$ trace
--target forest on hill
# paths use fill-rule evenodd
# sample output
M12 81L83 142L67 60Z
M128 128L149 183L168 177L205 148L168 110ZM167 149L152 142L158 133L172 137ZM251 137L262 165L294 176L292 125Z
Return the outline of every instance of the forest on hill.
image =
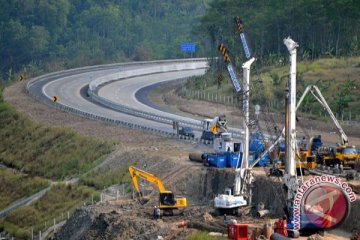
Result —
M358 56L360 53L360 1L354 0L336 0L332 1L322 0L260 0L256 1L248 0L222 0L211 2L205 16L201 19L201 23L199 27L199 32L203 36L210 40L210 48L216 50L216 46L221 43L225 43L234 53L234 57L240 54L239 47L240 42L238 35L234 34L235 27L234 22L234 17L238 16L242 19L245 33L253 55L271 64L274 57L287 53L283 46L283 38L290 36L299 43L298 56L301 60L312 60L321 57Z
M360 1L352 0L336 0L332 1L320 0L221 0L211 2L197 29L203 46L211 50L211 56L220 57L222 62L222 57L218 49L219 44L225 44L232 62L241 79L241 66L246 60L239 34L236 30L235 16L239 16L242 20L243 28L251 54L258 60L252 65L251 104L270 105L279 111L283 110L284 93L288 76L288 52L282 40L289 36L300 45L297 49L297 88L299 97L308 85L315 84L321 91L336 114L338 118L350 120L360 119L360 93ZM185 89L192 91L202 91L230 96L234 93L224 63L213 63L213 67L206 76L194 78L187 82ZM309 113L317 118L324 116L323 109L313 96L307 96L299 110L304 113Z
M159 59L180 58L184 57L179 45L183 42L196 42L196 36L192 33L192 28L204 14L207 7L208 0L174 0L170 1L152 0L105 0L99 1L87 0L0 0L0 78L4 80L14 78L14 73L22 72L29 77L41 73L66 68L112 62L137 61ZM201 47L197 49L200 55L204 55Z
M66 68L111 62L134 61L191 57L180 51L179 44L183 42L196 42L196 57L219 56L217 49L218 43L225 43L235 64L240 64L242 60L238 37L234 33L233 16L240 16L244 23L245 31L252 54L267 65L271 65L279 55L286 54L282 41L283 37L290 36L300 44L298 52L300 60L314 59L322 57L354 56L360 54L360 1L354 0L256 0L173 0L169 1L155 0L105 0L101 1L89 0L0 0L1 7L0 12L0 79L5 80L15 78L13 74L21 72L29 76Z

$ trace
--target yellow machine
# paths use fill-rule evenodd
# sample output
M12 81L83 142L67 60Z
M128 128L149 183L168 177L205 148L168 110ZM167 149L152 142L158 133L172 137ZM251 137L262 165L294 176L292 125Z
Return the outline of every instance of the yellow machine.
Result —
M347 165L353 167L359 162L357 150L355 146L349 144L348 138L335 116L318 88L314 85L311 85L306 88L304 93L300 99L298 103L298 107L308 92L311 92L313 95L319 102L325 110L326 110L333 121L338 131L340 138L340 142L338 147L334 148L326 147L322 147L318 149L317 155L320 156L317 160L321 163L327 165L331 165L340 164Z
M322 144L321 138L320 136L312 137L309 136L305 129L303 129L306 136L306 142L303 141L298 148L299 153L297 154L296 161L296 168L299 169L299 168L306 169L312 169L316 168L316 164L317 158L316 154L313 153L317 151L317 150Z
M175 197L173 193L170 191L166 190L164 185L160 179L154 175L143 170L136 168L132 166L129 166L129 171L132 181L133 185L139 196L140 197L142 197L141 191L140 191L137 177L139 177L157 186L159 190L160 193L159 198L159 208L164 211L170 213L172 216L174 208L175 209L182 209L186 207L187 205L187 201L185 197Z
M356 147L352 145L346 144L344 144L332 149L328 149L328 152L325 154L323 154L322 161L324 165L330 165L341 164L345 166L349 166L353 168L354 168L356 164L360 161L358 153Z

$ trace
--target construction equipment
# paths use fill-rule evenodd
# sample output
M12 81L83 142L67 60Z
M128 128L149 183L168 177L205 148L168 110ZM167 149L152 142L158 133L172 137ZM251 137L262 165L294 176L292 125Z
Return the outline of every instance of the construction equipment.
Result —
M251 127L249 116L249 93L250 73L250 69L251 65L255 60L255 58L252 58L243 64L243 80L244 78L243 86L243 110L244 116L243 120L244 134L244 144L243 153L241 161L240 168L236 167L235 171L235 175L234 184L232 188L226 188L224 194L220 194L214 198L214 205L215 209L219 212L225 212L234 214L238 213L241 206L251 205L252 192L251 191L251 185L253 181L252 171L253 167L271 151L280 140L280 135L275 142L270 145L255 159L251 162L249 161L250 137L250 125ZM240 162L240 151L238 157L238 162ZM240 164L236 164L237 167Z
M238 157L237 157L236 153L238 153L242 150L243 142L238 140L233 139L231 133L227 132L226 121L225 115L215 116L213 119L204 119L204 129L203 133L202 138L208 135L212 137L211 139L213 142L213 152L209 153L203 153L202 155L203 165L208 166L219 168L232 167L236 167Z
M359 161L357 154L357 151L355 146L349 144L348 138L326 101L318 87L314 85L309 85L305 90L302 96L299 101L298 106L299 106L309 91L327 112L331 118L335 125L338 131L340 138L340 142L336 148L328 147L320 147L318 150L318 157L317 162L326 165L331 165L335 166L337 164L341 164L345 166L350 166L354 168L355 164Z
M247 191L248 187L252 182L253 178L249 167L249 163L248 159L249 155L249 137L250 137L248 124L249 120L248 107L249 109L249 88L250 68L251 64L255 61L255 57L243 64L244 76L244 104L243 106L245 115L243 119L243 125L245 133L244 147L242 160L241 167L235 169L235 174L234 185L233 187L234 191L230 188L226 188L224 194L221 194L215 197L214 202L214 206L217 211L222 212L229 212L233 214L237 214L240 207L248 205L248 201L244 200L246 198L251 201L251 191ZM238 161L240 161L240 155L239 153Z
M224 115L219 115L211 119L204 119L202 122L203 128L203 132L201 138L201 139L208 140L215 140L213 139L221 134L221 133L226 132L227 132L227 128L226 124L227 124L226 116Z
M219 50L223 56L224 60L224 61L226 64L227 69L230 77L232 81L233 86L236 92L238 93L241 91L241 87L239 81L238 81L229 57L228 52L224 44L220 44L219 46Z
M317 136L311 137L307 134L306 141L302 140L298 146L298 155L296 159L296 166L297 170L313 169L316 167L317 155L318 157L317 151L322 145L322 143L321 136Z
M296 80L296 60L297 50L298 44L289 37L283 40L289 52L290 64L287 94L285 100L286 104L285 125L286 158L286 162L285 173L283 178L284 186L286 190L286 207L288 219L288 228L292 235L297 236L299 235L298 229L295 229L294 224L294 216L293 212L294 206L294 201L297 190L301 183L300 182L296 175L295 155L296 147Z
M234 20L236 25L235 32L240 34L240 37L242 44L245 55L247 59L250 59L250 51L246 40L245 35L243 31L244 30L243 23L239 16L236 16Z
M137 177L139 177L157 186L159 190L160 193L159 198L159 208L165 212L163 213L168 213L173 216L173 210L176 209L182 209L186 208L187 204L187 201L185 197L175 197L172 191L166 190L164 185L160 179L154 175L145 171L132 166L129 166L129 171L132 181L134 187L137 193L141 203L144 204L142 197L142 194L140 190Z
M239 169L236 163L234 184L232 188L226 188L224 194L221 194L215 197L214 202L214 206L217 211L222 212L238 213L240 207L248 205L251 205L252 192L251 187L252 181L253 183L252 169L277 143L281 139L279 138L272 144L255 160L250 163L249 161L250 135L250 128L257 124L257 120L250 120L249 110L250 74L250 69L252 64L255 60L254 56L242 65L243 71L243 79L242 88L237 80L231 64L231 61L223 44L221 44L219 48L220 52L223 54L226 65L236 93L241 94L240 98L243 102L242 111L243 115L244 141L243 154L240 167ZM247 58L250 58L250 54L243 31L242 23L239 17L236 17L235 19L244 49ZM240 153L239 151L238 160L238 164L240 161Z
M226 124L227 124L226 116L224 115L218 115L211 120L209 124L209 128L212 133L216 135L216 134L220 134L224 132L227 132L227 128Z
M334 148L329 147L321 148L319 154L321 156L319 162L323 164L328 166L332 165L333 166L338 165L349 166L355 169L355 165L359 163L360 161L359 155L358 155L356 147L354 145L344 144L346 145L341 145Z

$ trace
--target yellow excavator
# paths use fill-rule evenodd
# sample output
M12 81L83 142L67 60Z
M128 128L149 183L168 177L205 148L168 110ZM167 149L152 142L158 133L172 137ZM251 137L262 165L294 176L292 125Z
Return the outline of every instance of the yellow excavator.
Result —
M160 179L154 175L145 171L129 165L129 171L132 181L134 187L141 201L139 201L143 204L145 203L142 198L142 194L140 190L137 177L139 177L157 186L160 192L159 199L159 208L165 212L163 213L167 213L173 216L173 209L184 209L187 205L187 201L185 197L178 197L174 196L173 192L166 190L164 185Z

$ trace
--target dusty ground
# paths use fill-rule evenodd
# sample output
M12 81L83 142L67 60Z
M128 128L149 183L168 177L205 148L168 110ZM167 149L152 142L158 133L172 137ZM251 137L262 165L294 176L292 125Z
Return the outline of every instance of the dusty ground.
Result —
M151 218L152 206L156 203L157 190L149 190L151 200L146 206L140 206L133 201L125 200L80 209L73 216L57 237L57 239L67 239L70 233L71 239L157 239L157 235L167 239L183 239L194 231L192 228L188 229L179 228L178 225L184 220L196 225L196 229L206 229L206 227L213 226L214 230L223 228L222 217L212 217L208 215L212 208L210 199L228 184L233 183L230 174L222 174L220 178L217 172L212 172L198 164L188 161L188 153L194 151L202 149L202 145L182 142L152 135L138 130L120 128L85 119L51 109L28 96L25 91L24 84L20 82L7 88L4 93L4 98L18 110L33 121L48 126L61 126L72 129L80 134L91 137L96 137L106 140L113 140L118 142L117 149L97 168L108 169L125 165L128 161L136 159L140 167L146 161L150 171L160 176L167 186L177 194L186 195L190 206L182 215L170 218L164 218L155 222ZM188 101L177 97L170 89L166 89L164 96L157 91L151 94L152 100L163 107L170 109L174 112L189 115L195 114L199 119L206 117L212 117L224 112L228 116L229 124L240 125L241 120L237 109L230 107L224 107L220 105L196 101ZM337 137L333 133L320 123L314 123L314 130L317 125L324 139L333 142L337 142ZM347 131L352 143L360 145L360 126L352 126L351 131ZM240 221L249 223L254 227L261 227L264 221L260 222L245 215ZM348 239L330 234L326 232L326 239ZM347 233L336 233L341 236ZM274 209L279 207L274 205Z
M204 117L211 118L220 114L226 114L229 125L241 127L242 125L241 111L237 108L229 106L226 106L219 104L193 100L187 100L179 97L174 93L174 89L165 87L165 90L157 90L151 94L153 101L164 108L170 109L170 110L184 115L184 113L189 115L196 116L200 119ZM330 117L328 118L329 122L324 122L300 117L300 121L298 123L298 136L304 136L304 128L310 136L321 135L323 140L330 143L336 143L340 141L339 135L337 134L337 130ZM360 122L350 124L345 122L340 124L349 138L349 142L354 145L360 146ZM272 118L281 129L283 127L284 115L272 114ZM260 123L263 129L265 129L264 119L260 113Z

